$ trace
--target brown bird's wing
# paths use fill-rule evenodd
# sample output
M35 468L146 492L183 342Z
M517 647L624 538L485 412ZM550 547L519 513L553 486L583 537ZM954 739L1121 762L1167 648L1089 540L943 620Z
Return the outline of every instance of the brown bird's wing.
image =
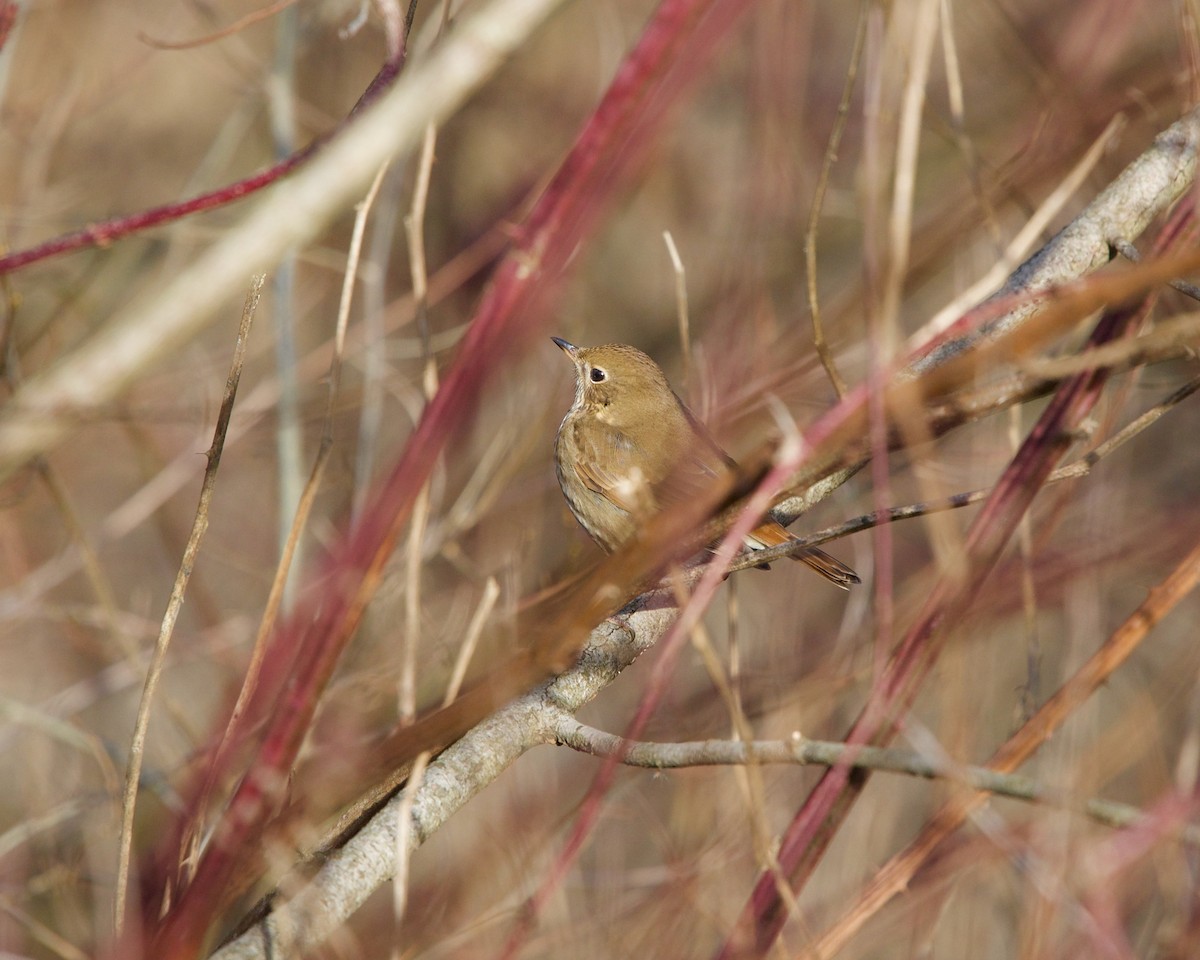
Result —
M710 489L715 478L720 475L724 467L719 464L714 464L711 458L699 455L700 451L689 451L676 463L671 471L654 485L656 498L660 505L665 507L684 502L690 502Z
M579 455L573 469L583 484L629 514L644 518L663 508L694 499L711 485L713 479L733 464L681 402L676 408L663 410L660 417L640 420L633 428L625 429L594 419L574 434Z
M677 438L676 449L670 451L671 468L662 475L650 478L661 506L667 506L692 500L711 486L714 479L728 470L736 468L736 464L715 441L705 427L676 394L672 393L678 407L668 415L673 428L667 431L668 435Z
M796 554L791 558L804 563L835 585L843 589L848 589L851 585L861 583L860 578L852 569L818 548L813 547ZM769 521L756 528L746 537L747 545L752 549L762 549L776 546L796 539L781 525L774 521Z
M737 464L716 441L712 436L705 425L675 393L675 398L684 417L701 445L707 452L706 460L723 464L726 468L735 469Z
M681 451L646 450L628 433L609 425L592 422L587 430L574 434L579 451L572 468L582 485L639 521L653 515L658 509L693 499L707 489L721 472L736 466L684 405L679 403L684 429L667 434L681 437L685 445ZM843 589L861 581L853 570L820 549L809 548L794 557ZM755 529L747 538L747 546L760 549L784 543L795 538L776 522L768 521ZM665 475L659 475L658 470L677 457ZM647 437L646 444L655 443L655 437ZM654 456L666 452L666 457Z
M636 462L641 459L637 446L628 435L614 428L602 428L594 424L586 433L576 436L581 449L572 469L584 485L630 515L643 519L655 512L655 497L649 480Z

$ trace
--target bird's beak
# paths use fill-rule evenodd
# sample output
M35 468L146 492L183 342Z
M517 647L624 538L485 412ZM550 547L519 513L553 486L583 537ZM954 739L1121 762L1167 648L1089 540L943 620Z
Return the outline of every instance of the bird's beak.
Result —
M551 337L551 340L573 360L577 359L576 358L577 347L564 339L557 337Z

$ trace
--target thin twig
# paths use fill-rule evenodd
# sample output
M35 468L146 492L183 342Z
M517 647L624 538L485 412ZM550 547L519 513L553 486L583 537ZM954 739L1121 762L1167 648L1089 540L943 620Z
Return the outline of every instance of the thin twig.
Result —
M427 299L428 279L424 237L424 224L437 136L433 124L427 127L418 166L411 210L405 221L413 293L424 356L422 380L424 396L427 404L437 392L438 381L436 363L431 349ZM411 724L416 715L417 653L420 637L422 547L430 510L430 481L426 480L414 504L405 560L405 624L398 696L399 720L402 725ZM393 881L393 919L398 930L402 927L408 896L409 870L409 836L412 806L431 755L429 750L415 757L397 808L396 872ZM458 691L453 688L447 695L447 703L453 700ZM393 955L398 959L400 946L398 941Z
M1159 323L1150 332L1098 347L1091 347L1074 355L1054 358L1032 358L1019 364L1020 369L1037 379L1056 380L1075 375L1089 369L1112 368L1128 368L1152 360L1173 359L1196 351L1195 339L1200 333L1200 311L1181 315Z
M1141 257L1135 246L1122 238L1111 238L1110 242L1114 249L1127 259L1134 263L1141 262ZM1167 285L1193 300L1200 300L1200 286L1180 280L1173 280Z
M235 34L257 23L272 17L298 2L298 0L275 0L275 2L247 14L225 27L206 35L188 40L178 41L168 41L152 37L140 29L137 34L139 40L153 48L165 50L186 50L210 44Z
M842 742L812 740L795 733L790 740L711 740L684 742L630 742L621 737L589 726L563 711L556 727L556 741L578 751L600 757L619 755L621 763L629 766L660 770L712 766L748 766L756 764L782 764L832 766L842 764L857 768L956 783L999 796L1075 810L1108 827L1122 828L1137 824L1146 814L1136 806L1093 798L1082 803L1029 777L996 770L991 767L947 763L914 750L871 746L854 749ZM1192 846L1200 846L1200 825L1191 825L1180 839Z
M1200 583L1200 545L1190 552L1164 581L1152 589L1144 601L1064 685L995 753L986 767L1001 773L1011 772L1027 760L1133 653L1153 628ZM879 869L843 916L813 946L813 957L834 956L864 923L898 892L902 891L939 843L953 832L987 797L981 793L952 799L931 817L918 838Z
M1028 373L1011 376L969 391L926 391L921 409L926 429L931 436L940 436L955 427L1008 407L1047 395L1067 377L1088 369L1107 369L1115 373L1146 363L1166 361L1193 354L1186 337L1199 325L1187 315L1161 323L1153 332L1100 347L1089 346L1077 357L1043 360L1015 358L1026 369L1048 372L1049 376L1035 376ZM772 507L772 516L786 527L818 503L827 498L868 462L865 445L858 450L847 440L837 461L817 461L792 480L787 497ZM1006 364L1015 357L993 354L994 364L984 362L991 344L983 344L976 354L981 368ZM1095 308L1128 298L1130 292L1113 290L1113 295L1095 301ZM891 439L891 447L900 447L905 438L897 432ZM1072 310L1072 316L1082 316L1088 309ZM1194 257L1188 256L1184 262L1190 269ZM1170 276L1160 273L1159 278L1164 283ZM850 466L838 466L850 459ZM1046 320L1046 312L1037 319ZM1038 344L1046 341L1039 335Z
M860 4L855 35L835 120L825 151L812 202L804 244L807 295L813 331L814 346L839 399L846 395L847 386L839 371L824 333L817 287L817 237L824 201L833 167L847 122L866 35L867 15L870 3L865 0Z
M983 501L994 491L993 486L934 500L889 508L885 511L861 515L815 533L799 537L793 541L737 558L729 567L730 572L736 572L793 556L809 548L884 524L964 507ZM1164 414L1200 389L1200 378L1196 378L1182 386L1097 447L1072 462L1054 470L1046 479L1046 485L1087 475L1096 464L1161 418Z
M130 747L123 797L114 906L114 928L119 935L122 930L127 899L134 816L151 708L178 615L183 603L187 585L204 535L207 529L212 495L242 370L249 333L266 276L261 274L254 277L244 304L231 366L210 448L206 452L207 465L193 525L162 621L140 700Z
M258 689L259 681L269 648L269 641L282 605L294 558L317 496L333 447L334 412L339 395L346 332L367 217L387 169L386 163L380 169L365 198L357 205L355 221L348 252L335 330L333 352L330 362L325 414L317 453L307 481L302 491L280 555L238 696L208 770L197 807L198 815L203 817L210 797L232 748L239 745L240 729L249 706ZM198 821L187 842L194 848L201 833ZM187 852L187 859L192 860L197 852L193 849Z

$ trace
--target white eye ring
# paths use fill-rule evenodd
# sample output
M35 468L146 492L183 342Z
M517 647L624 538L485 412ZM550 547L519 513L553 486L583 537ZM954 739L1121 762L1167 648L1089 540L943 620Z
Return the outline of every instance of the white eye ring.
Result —
M596 367L592 367L590 374L590 380L595 383L600 383L607 379L607 374L602 368Z

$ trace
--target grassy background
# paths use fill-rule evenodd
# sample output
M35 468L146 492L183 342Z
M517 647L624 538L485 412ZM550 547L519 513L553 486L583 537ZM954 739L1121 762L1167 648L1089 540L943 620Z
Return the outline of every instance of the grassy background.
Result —
M109 937L120 785L144 668L188 531L240 307L239 294L197 339L142 374L115 404L89 412L68 441L6 483L0 501L0 762L10 785L0 797L0 944L13 953L70 957L100 949ZM654 355L731 451L746 451L773 425L765 397L779 396L802 425L837 399L812 350L803 250L811 204L852 51L858 7L763 0L750 9L676 107L647 135L639 158L556 288L549 331L582 344L629 341ZM887 352L981 274L1119 112L1126 126L1053 222L1064 224L1193 100L1197 46L1190 5L966 0L949 10L961 86L936 46L922 115L901 306L870 334L875 298L863 260L897 255L874 203L889 196L917 2L872 8L866 51L819 225L817 286L827 335L849 383L863 381L871 346ZM153 41L200 37L257 8L249 2L44 0L22 11L0 73L0 198L7 249L224 185L272 161L272 123L292 112L297 146L330 129L349 111L384 57L377 18L345 37L358 5L310 2L192 50L160 49ZM1195 540L1199 529L1195 404L1185 404L1080 481L1049 489L1034 503L1030 554L1009 553L954 634L909 722L962 762L980 762L1134 608ZM301 362L296 401L305 475L320 432L327 365L352 211L296 255L294 274L274 271L254 330L238 415L245 428L229 446L149 738L134 855L150 853L176 815L191 761L234 697L278 554L281 513L276 323L290 323ZM1121 860L1111 831L1047 808L996 801L843 954L851 957L1042 957L1111 941L1095 931L1101 893L1136 956L1171 955L1195 912L1195 858L1165 837L1144 856ZM435 477L422 572L418 700L435 703L487 577L502 593L476 669L511 652L516 602L595 557L554 485L550 443L571 395L571 370L547 339L529 339L499 362L469 431L453 440ZM640 0L570 4L439 131L424 230L435 297L427 316L438 363L448 360L482 292L491 263L575 138L653 8ZM623 772L596 834L542 919L524 954L706 956L725 938L758 873L747 798L736 771ZM596 762L558 748L529 754L416 854L407 927L397 939L386 892L373 899L330 951L375 956L396 941L412 956L492 955L517 906L554 858ZM736 645L740 696L758 737L840 737L859 709L881 635L871 596L877 544L865 534L831 548L869 583L845 596L792 563L741 575L708 614L721 653ZM364 490L402 448L421 407L422 342L415 320L402 222L411 202L415 158L403 157L373 212L326 483L306 532L306 563L335 538ZM1025 771L1072 797L1102 796L1144 806L1195 784L1198 650L1194 599L1165 622ZM100 247L42 262L5 278L6 389L56 363L193 258L244 214L238 204ZM315 820L356 775L359 745L395 720L405 586L398 572L385 586L333 683L304 753L323 774L301 784ZM790 956L920 827L950 787L877 775L800 899L806 914L784 934ZM890 460L890 488L876 492L866 471L800 524L812 529L874 508L992 484L1038 408L992 417ZM667 741L729 736L730 720L698 658L686 655L646 736ZM1096 414L1093 443L1196 374L1188 358L1116 378ZM938 574L924 520L891 530L896 633L904 630ZM785 826L819 771L766 768L757 809L773 832ZM641 662L583 714L588 723L618 732L627 721L648 667ZM671 231L685 264L694 364L684 370L664 230ZM172 464L186 479L160 503L154 491ZM387 340L364 347L362 329L373 318L388 325ZM275 59L290 36L297 45L290 79ZM439 5L421 7L416 32L429 36ZM957 124L950 91L962 94L966 121ZM378 397L379 430L360 426ZM1159 316L1189 308L1169 293Z

